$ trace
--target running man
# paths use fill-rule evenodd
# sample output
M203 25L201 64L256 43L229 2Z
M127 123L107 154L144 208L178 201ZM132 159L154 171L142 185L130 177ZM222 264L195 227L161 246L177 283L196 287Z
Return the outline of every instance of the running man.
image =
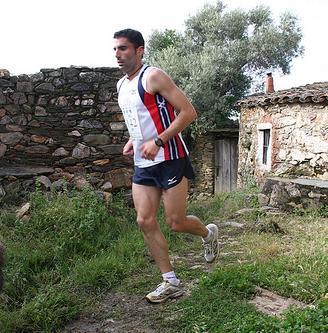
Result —
M143 64L144 42L142 34L138 31L130 29L126 29L114 33L114 50L118 65L126 75L117 82L118 102L123 113L130 137L123 149L123 155L133 155L135 171L133 177L132 192L134 204L137 214L137 222L143 233L145 242L162 274L163 282L153 291L146 296L147 300L154 303L159 303L171 298L179 297L184 293L179 280L174 272L170 262L168 244L158 225L156 218L161 198L163 201L166 221L172 231L194 234L202 237L205 251L205 260L210 263L214 261L218 254L218 227L214 224L204 225L196 216L186 215L188 180L194 178L193 168L188 157L189 153L181 135L182 130L188 126L197 116L194 108L183 93L166 73L160 69Z

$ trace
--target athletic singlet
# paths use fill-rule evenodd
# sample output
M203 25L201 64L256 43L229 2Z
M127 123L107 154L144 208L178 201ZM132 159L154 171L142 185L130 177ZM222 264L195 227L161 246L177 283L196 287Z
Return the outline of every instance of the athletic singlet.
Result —
M134 164L139 167L148 167L169 160L174 160L182 158L189 154L186 146L180 133L168 141L163 148L161 147L154 161L148 160L141 157L140 152L140 148L143 143L153 139L162 133L165 129L169 127L172 122L176 117L176 112L173 106L159 94L152 95L146 91L146 83L148 74L154 67L144 65L137 76L130 81L126 76L120 79L117 84L118 98L118 102L121 109L131 138L133 143L134 153Z

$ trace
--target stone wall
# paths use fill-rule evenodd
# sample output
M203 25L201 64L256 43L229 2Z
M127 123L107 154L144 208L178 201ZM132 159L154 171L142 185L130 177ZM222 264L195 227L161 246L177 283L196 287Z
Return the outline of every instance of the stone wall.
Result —
M239 153L238 186L243 186L248 182L255 179L258 184L263 184L266 176L276 176L290 178L294 178L301 177L328 180L328 105L308 103L300 104L296 103L285 105L275 105L260 107L241 108L240 124ZM267 171L260 168L257 160L258 146L258 130L257 126L262 123L268 123L272 125L271 170Z
M63 179L67 182L72 182L78 186L98 185L106 188L128 186L132 168L132 160L122 156L122 147L128 136L122 115L117 104L116 83L121 75L117 69L111 68L98 68L76 67L72 66L68 68L50 69L41 69L39 73L28 75L11 76L7 70L0 70L0 195L4 195L11 187L29 186L36 176L42 175L41 181L45 187L62 186Z
M322 180L307 179L301 178L293 179L275 177L271 178L267 178L262 189L262 191L259 195L259 200L260 204L274 207L285 210L304 209L317 209L321 207L328 207L328 181Z
M195 181L192 182L191 192L196 198L200 195L210 195L214 194L215 165L214 161L215 159L214 155L215 153L215 134L209 134L198 138L196 142L194 143L190 154L196 175Z

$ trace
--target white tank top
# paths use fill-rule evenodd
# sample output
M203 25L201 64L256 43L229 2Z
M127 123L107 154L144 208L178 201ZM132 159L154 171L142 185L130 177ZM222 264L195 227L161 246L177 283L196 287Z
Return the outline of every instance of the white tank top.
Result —
M146 91L146 83L148 74L155 67L144 65L137 76L130 81L126 76L120 79L117 84L118 98L118 102L123 114L129 133L130 137L133 141L134 155L134 164L139 167L148 167L162 162L168 160L174 160L185 157L189 153L180 133L168 141L163 148L161 147L154 161L148 160L141 157L140 152L140 148L143 143L156 138L160 134L168 127L176 117L176 112L173 106L159 94L152 95Z

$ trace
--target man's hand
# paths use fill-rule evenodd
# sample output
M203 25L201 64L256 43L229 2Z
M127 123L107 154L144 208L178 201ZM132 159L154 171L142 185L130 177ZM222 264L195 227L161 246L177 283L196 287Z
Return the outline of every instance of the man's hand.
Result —
M160 149L161 148L156 145L154 140L152 140L145 142L140 149L141 157L148 160L154 160Z
M129 156L134 154L133 146L132 141L133 140L129 140L125 145L123 148L123 155L129 155Z

